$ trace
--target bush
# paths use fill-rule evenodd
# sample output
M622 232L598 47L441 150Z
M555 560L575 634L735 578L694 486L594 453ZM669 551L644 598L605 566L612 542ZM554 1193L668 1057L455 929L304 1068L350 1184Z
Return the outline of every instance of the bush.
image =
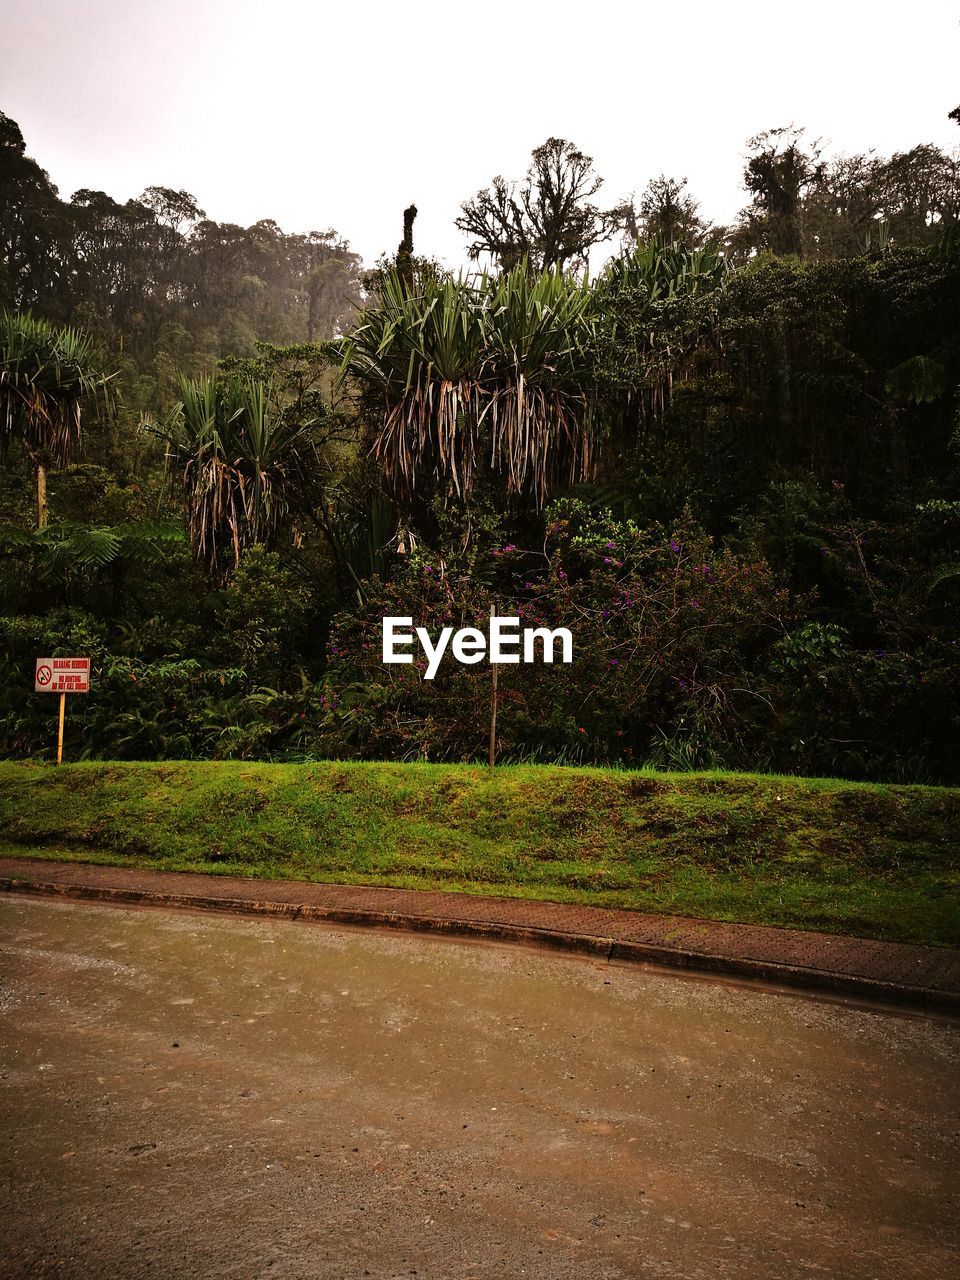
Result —
M489 584L444 570L424 558L414 561L389 581L369 584L364 605L336 617L331 634L325 736L335 754L467 760L482 755L489 717L490 668L485 664L470 668L445 659L434 681L421 680L426 661L386 668L381 664L381 618L408 615L435 636L443 626L486 628L492 604L500 615L520 617L521 626L571 629L575 656L572 665L521 665L500 667L499 747L506 756L595 761L640 761L665 737L684 736L696 744L691 766L709 757L740 756L757 734L756 698L749 672L754 659L782 634L787 601L762 560L715 549L704 532L689 519L669 533L645 531L567 499L550 508L542 551L526 551L509 543L493 551L497 571Z

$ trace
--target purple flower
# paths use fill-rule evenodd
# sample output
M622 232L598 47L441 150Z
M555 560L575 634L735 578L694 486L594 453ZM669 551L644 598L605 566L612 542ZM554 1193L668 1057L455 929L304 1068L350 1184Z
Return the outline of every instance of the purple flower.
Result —
M611 550L615 548L615 543L609 540L606 544L606 548Z
M691 603L692 607L698 609L700 608L700 604L698 600L692 600Z
M431 574L432 572L432 566L428 565L426 566L425 567L425 573L427 574Z
M679 554L680 550L680 546L675 540L671 540L670 545L671 550L676 554Z
M612 562L611 558L609 557L604 557L603 559L603 563L606 564L611 564Z
M618 660L614 658L609 659L609 665L612 667L618 666Z

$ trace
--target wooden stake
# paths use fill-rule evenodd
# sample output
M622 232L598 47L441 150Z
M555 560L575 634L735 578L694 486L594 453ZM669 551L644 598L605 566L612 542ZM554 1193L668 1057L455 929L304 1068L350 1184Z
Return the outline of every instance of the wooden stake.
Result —
M38 512L38 528L42 529L46 527L48 518L47 497L46 468L38 463L37 470L37 490Z
M61 693L59 707L59 725L58 734L57 763L58 766L62 763L64 728L66 697L66 693Z
M489 767L493 769L495 765L496 747L496 731L498 696L498 664L491 662L491 705L489 751ZM490 609L491 620L495 615L496 605L494 602Z

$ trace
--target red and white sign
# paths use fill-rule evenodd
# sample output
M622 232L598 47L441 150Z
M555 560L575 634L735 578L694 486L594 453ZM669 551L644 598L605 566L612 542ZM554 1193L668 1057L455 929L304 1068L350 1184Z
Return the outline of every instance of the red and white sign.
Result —
M36 659L35 680L35 692L70 693L89 693L90 659L86 657L60 657L58 658L40 658Z

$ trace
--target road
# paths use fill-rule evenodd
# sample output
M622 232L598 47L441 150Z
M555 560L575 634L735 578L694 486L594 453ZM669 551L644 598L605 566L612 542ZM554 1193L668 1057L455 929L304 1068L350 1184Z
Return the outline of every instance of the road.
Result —
M0 1132L0 1275L12 1277L252 1277L488 1280L645 1277L678 1280L886 1280L947 1280L960 1274L960 1105L960 1026L530 949L309 925L10 898L0 903Z

